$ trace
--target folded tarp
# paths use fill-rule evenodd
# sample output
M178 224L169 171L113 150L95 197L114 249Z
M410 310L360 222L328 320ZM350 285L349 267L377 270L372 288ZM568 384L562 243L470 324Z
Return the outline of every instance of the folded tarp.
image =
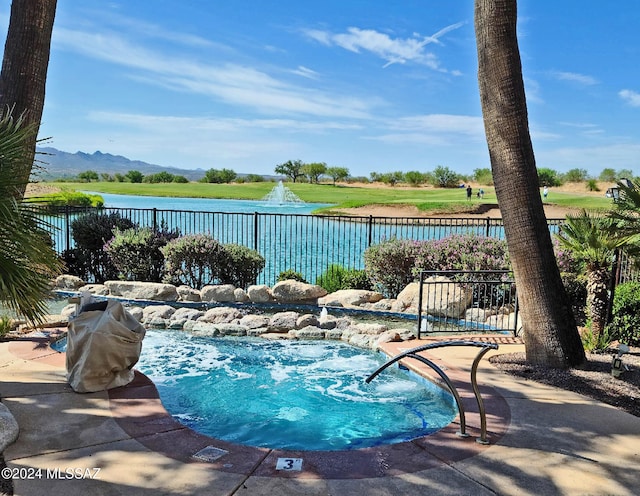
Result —
M138 362L146 329L117 301L109 300L104 309L88 310L83 309L79 315L70 320L68 328L66 358L67 378L73 390L80 393L101 391L126 385L134 379L133 366Z

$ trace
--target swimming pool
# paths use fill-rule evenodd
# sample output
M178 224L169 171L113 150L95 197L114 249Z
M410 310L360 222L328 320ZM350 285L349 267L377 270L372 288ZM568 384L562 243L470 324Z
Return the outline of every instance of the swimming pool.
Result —
M396 368L371 384L365 384L364 379L385 361L385 356L336 341L270 341L259 338L223 338L199 337L179 331L159 331L149 330L144 340L141 358L136 367L155 383L164 406L171 415L185 425L203 434L227 441L252 446L294 450L348 450L406 441L432 433L448 425L456 416L455 402L449 393L422 378Z

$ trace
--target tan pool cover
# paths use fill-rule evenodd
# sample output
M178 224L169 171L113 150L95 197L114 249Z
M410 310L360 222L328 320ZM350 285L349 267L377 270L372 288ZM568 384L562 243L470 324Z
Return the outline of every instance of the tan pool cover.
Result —
M134 379L133 368L140 356L145 329L118 301L110 300L104 310L84 311L70 321L68 328L66 359L67 378L74 391L82 393L100 391L126 385Z

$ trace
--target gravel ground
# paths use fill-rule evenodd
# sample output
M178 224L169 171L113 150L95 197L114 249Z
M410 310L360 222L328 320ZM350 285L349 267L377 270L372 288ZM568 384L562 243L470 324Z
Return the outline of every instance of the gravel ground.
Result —
M640 418L640 348L632 348L628 354L623 355L622 360L628 369L618 378L614 378L611 373L612 360L617 355L617 350L611 350L601 353L587 353L588 364L582 369L559 370L533 366L525 362L525 353L506 354L493 356L488 360L495 366L504 372L538 382L579 393L616 407Z

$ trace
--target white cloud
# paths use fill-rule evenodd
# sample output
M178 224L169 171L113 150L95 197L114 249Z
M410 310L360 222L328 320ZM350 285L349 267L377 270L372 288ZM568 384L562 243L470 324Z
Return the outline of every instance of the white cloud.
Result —
M370 52L386 61L383 68L395 63L417 62L436 70L440 70L438 59L434 54L426 51L425 47L432 43L441 44L440 39L443 35L462 26L465 23L457 23L447 26L431 36L422 36L415 32L411 38L392 38L387 34L371 29L362 29L355 27L349 27L345 33L332 33L325 31L311 29L303 31L307 36L327 46L338 46L346 50L356 53L363 51Z
M294 70L291 72L293 73L309 79L318 79L319 75L316 71L313 71L313 70L303 66L299 66Z
M597 84L598 82L595 78L585 75L577 73L559 71L555 71L551 74L557 79L563 81L568 81L577 83L588 86Z
M264 72L254 68L231 63L203 63L183 57L172 57L130 42L112 33L92 33L61 28L57 30L56 44L61 48L138 71L133 74L137 79L178 91L184 91L207 95L215 99L231 104L249 107L262 112L275 112L361 119L369 118L371 107L376 103L357 97L335 95L281 81ZM314 72L305 69L307 76Z
M387 128L390 132L368 138L393 144L406 143L437 145L441 145L472 142L477 143L484 140L484 129L482 117L444 114L431 114L427 115L410 116L396 119L386 124Z
M625 89L619 92L618 94L625 102L634 107L640 106L640 93L631 90Z

